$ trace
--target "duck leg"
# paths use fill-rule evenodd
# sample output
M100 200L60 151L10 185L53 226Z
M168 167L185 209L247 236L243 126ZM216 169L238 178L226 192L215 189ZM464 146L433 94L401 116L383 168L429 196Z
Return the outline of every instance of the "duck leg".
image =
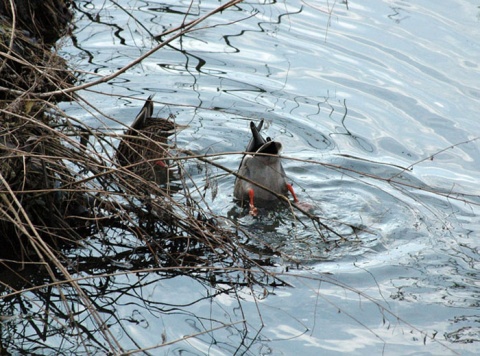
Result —
M286 186L288 190L292 195L295 203L298 203L299 201L295 193L292 185L288 183L287 182Z
M300 202L296 196L296 195L293 189L292 185L287 183L286 185L288 190L292 195L294 200L295 205L299 208L310 213L312 213L314 210L314 206L306 202Z
M248 190L249 199L249 203L250 211L249 210L250 215L255 216L259 215L258 214L258 210L254 205L254 191L252 188Z

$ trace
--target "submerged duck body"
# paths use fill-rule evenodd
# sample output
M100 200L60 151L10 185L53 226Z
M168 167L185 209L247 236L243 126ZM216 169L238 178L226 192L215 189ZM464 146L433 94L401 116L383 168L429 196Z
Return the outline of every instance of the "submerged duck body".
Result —
M118 147L116 154L116 159L119 165L147 180L152 180L159 184L163 184L169 181L171 175L171 171L168 160L164 158L168 157L168 147L167 143L168 137L176 132L176 125L171 121L167 119L152 117L154 106L151 95L146 101L130 128L126 132L124 137Z
M271 192L281 195L287 195L289 191L292 193L295 202L298 202L292 187L288 182L279 154L282 148L281 143L261 136L260 131L263 125L263 119L257 127L252 121L250 127L252 133L252 137L246 149L246 153L241 161L238 173L240 177L237 177L234 188L234 198L240 201L248 201L250 208L250 214L257 215L258 213L256 206L267 206L277 201L278 197ZM267 190L250 182L250 180L268 189ZM243 177L249 180L242 179Z

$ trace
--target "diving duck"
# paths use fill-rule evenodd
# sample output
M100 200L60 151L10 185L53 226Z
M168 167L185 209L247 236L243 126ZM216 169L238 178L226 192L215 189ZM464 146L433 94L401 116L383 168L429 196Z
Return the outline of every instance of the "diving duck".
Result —
M234 196L238 201L249 201L250 214L254 216L258 215L258 210L256 205L264 205L271 204L278 199L274 194L241 178L242 177L246 178L280 195L286 195L289 191L292 195L295 203L299 202L290 183L289 184L279 156L282 146L280 142L272 141L269 137L265 140L259 132L263 125L263 119L257 126L251 121L250 128L252 133L252 137L246 149L246 153L243 157L238 170L239 177L236 178L234 189Z
M171 167L169 167L169 161L164 158L168 156L167 138L176 132L177 125L171 121L167 119L152 117L154 106L151 95L146 101L130 128L126 132L118 147L116 154L116 159L119 164L134 173L147 180L154 181L158 184L166 184L172 176Z

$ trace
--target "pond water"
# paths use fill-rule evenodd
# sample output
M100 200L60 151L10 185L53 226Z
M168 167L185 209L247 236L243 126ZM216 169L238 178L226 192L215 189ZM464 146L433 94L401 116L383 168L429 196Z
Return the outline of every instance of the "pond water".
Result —
M242 291L240 300L228 293L202 301L211 291L188 277L165 279L150 274L138 279L118 276L118 283L138 284L138 295L120 295L115 305L118 321L111 329L125 350L153 347L166 341L172 344L150 350L151 354L238 354L309 355L422 354L426 355L475 354L480 350L480 290L479 219L480 123L477 116L480 106L480 9L476 1L324 1L245 2L207 19L197 30L167 45L115 79L80 92L82 98L103 111L94 115L79 105L64 103L62 109L93 127L120 132L130 124L146 98L154 92L158 116L175 115L178 123L189 125L176 138L177 147L207 154L243 151L249 139L249 120L266 119L266 134L282 143L285 169L301 200L313 206L313 212L327 222L344 222L336 227L353 238L328 249L311 225L296 224L289 214L239 218L240 225L303 263L300 269L286 261L276 260L283 279L293 286L276 288L271 295L254 297ZM73 68L84 72L79 78L86 83L115 72L158 44L152 37L182 23L186 13L205 14L218 6L220 2L158 1L121 1L76 1L75 41L66 40L60 51ZM214 181L204 202L216 215L228 217L235 208L232 193L235 177L211 166L208 170L193 166L188 170L199 187ZM234 171L238 166L240 155L216 156L216 162ZM182 311L166 310L172 302L186 306ZM367 230L354 236L348 226L359 226ZM157 303L157 313L144 307ZM178 342L186 335L197 335Z

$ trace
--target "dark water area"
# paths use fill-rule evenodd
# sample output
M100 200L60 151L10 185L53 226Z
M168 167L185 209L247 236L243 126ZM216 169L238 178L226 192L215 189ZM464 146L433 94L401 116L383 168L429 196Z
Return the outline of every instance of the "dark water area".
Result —
M324 240L310 220L300 215L293 217L286 208L264 213L259 219L241 214L233 199L234 176L212 166L193 164L186 167L192 179L191 194L226 226L237 224L276 250L271 267L288 286L280 286L268 291L225 287L225 294L185 274L170 276L159 273L122 273L132 264L127 259L110 262L115 271L106 278L86 280L83 288L102 306L106 323L120 345L107 346L101 334L90 339L96 342L81 346L61 333L45 341L53 350L103 352L110 349L136 350L145 348L151 354L229 355L233 354L270 355L361 355L370 354L475 355L480 349L480 257L479 253L480 209L480 123L477 117L480 105L480 9L476 1L423 2L371 0L340 2L314 1L244 2L206 20L200 28L167 45L113 80L79 92L82 100L101 110L94 112L81 104L61 103L66 113L97 129L120 134L132 121L147 97L153 93L158 116L174 115L177 122L188 126L175 137L176 147L200 154L218 155L213 161L231 170L237 170L241 154L222 154L243 151L249 139L249 122L265 119L265 134L283 143L284 168L301 201L310 204L313 213L347 239ZM219 3L132 1L118 3L107 1L76 1L74 37L60 44L60 52L72 68L80 72L79 83L86 83L115 72L159 44L152 37L181 24L189 13L206 14ZM3 322L21 326L27 335L37 335L32 323L18 317ZM87 245L84 250L71 250L70 258L85 254L101 260L102 248L93 253ZM118 243L132 246L140 243L128 237L114 236ZM94 323L85 315L85 330ZM21 342L26 349L31 341L27 338ZM101 296L107 288L116 292Z

